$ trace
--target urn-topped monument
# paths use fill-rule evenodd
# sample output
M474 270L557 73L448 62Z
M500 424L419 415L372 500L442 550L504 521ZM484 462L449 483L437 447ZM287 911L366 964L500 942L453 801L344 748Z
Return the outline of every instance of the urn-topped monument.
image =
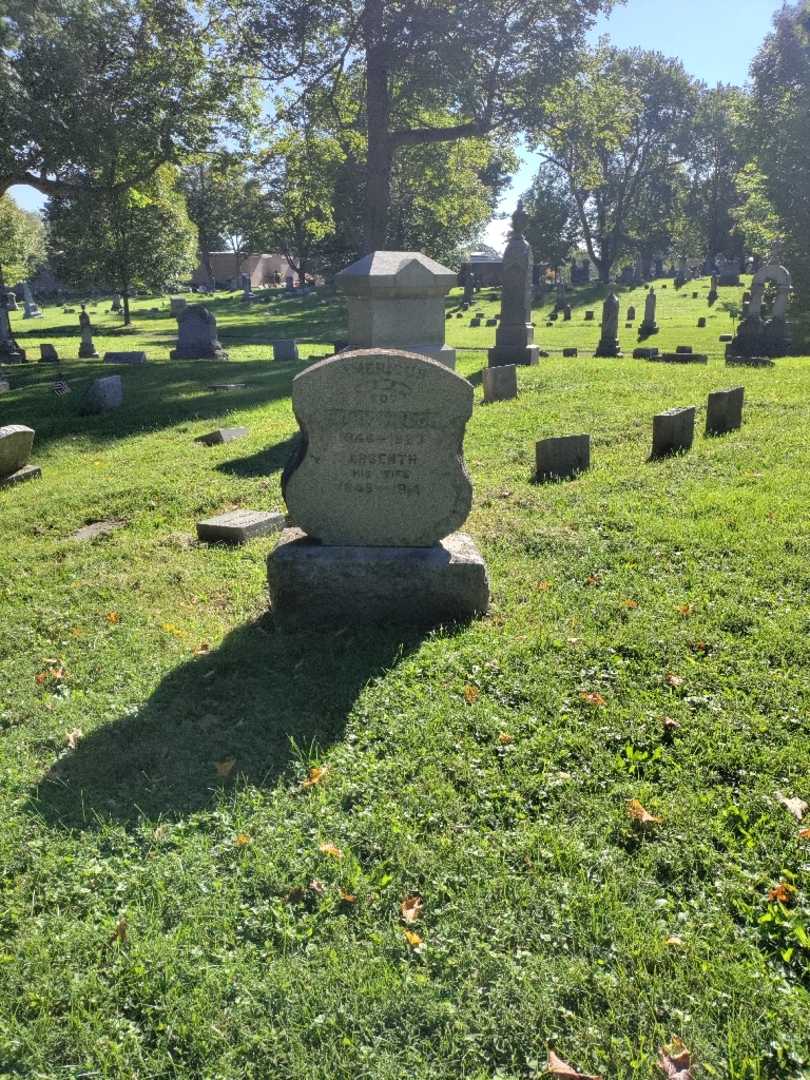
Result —
M445 344L445 323L444 296L457 282L457 274L419 252L377 251L365 256L336 275L336 286L348 299L348 340L351 349L380 348L403 350L429 357L452 369L455 365L455 350Z
M292 405L302 433L300 446L286 467L281 487L294 528L286 530L267 564L273 614L282 627L317 626L326 622L411 622L427 625L470 618L487 610L489 592L485 565L471 537L457 531L466 520L472 501L472 487L463 461L463 436L473 405L473 385L443 365L416 354L379 349L345 352L309 367L293 380Z
M532 365L538 362L539 348L533 344L534 332L531 319L532 280L533 260L531 248L523 234L529 220L520 201L512 219L512 233L503 257L502 272L501 316L496 335L496 346L488 351L488 362L490 367L505 365Z

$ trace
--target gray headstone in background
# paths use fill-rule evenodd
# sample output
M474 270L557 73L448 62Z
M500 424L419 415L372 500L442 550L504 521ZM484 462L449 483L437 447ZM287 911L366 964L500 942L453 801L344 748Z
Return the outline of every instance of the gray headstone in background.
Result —
M10 391L11 387L10 382L4 379L0 379L0 393L4 393Z
M24 425L8 425L0 428L0 477L7 477L21 469L29 463L35 434L34 430Z
M146 364L147 360L146 353L142 351L109 351L104 354L104 363L111 363L135 365Z
M229 428L221 428L198 437L194 441L208 446L219 445L229 443L243 437L247 436L249 430L245 427L231 427Z
M170 315L178 319L187 307L187 300L182 297L176 296L170 298Z
M618 335L619 311L619 300L615 293L611 293L604 301L602 319L600 340L594 355L598 357L605 357L616 358L622 356Z
M204 359L227 360L229 355L223 350L217 335L216 319L204 304L191 304L184 307L178 316L178 340L176 348L170 352L170 359Z
M80 359L98 358L98 355L92 337L92 328L89 316L86 311L83 304L81 310L79 318L81 341L78 355Z
M483 369L482 378L484 394L484 402L491 403L503 400L510 400L516 398L518 393L517 382L517 367L513 365L501 365Z
M297 343L291 339L283 339L273 342L273 359L277 361L299 361L299 356Z
M708 356L705 354L697 354L691 351L687 352L665 353L647 358L659 362L683 364L708 364Z
M471 619L486 613L489 602L489 585L486 566L471 537L457 531L433 546L420 548L353 546L326 546L313 541L297 528L286 529L268 560L268 577L273 618L279 628L286 631L346 624L413 624L426 627Z
M197 534L200 541L218 543L241 544L258 537L265 536L286 528L286 517L283 513L246 510L235 510L197 522Z
M634 306L629 306L626 313L626 318L627 322L631 323L635 322L636 316L636 310Z
M34 301L32 291L29 283L25 282L23 285L24 305L25 309L23 317L26 319L43 317L41 312Z
M653 421L653 436L652 457L657 458L688 450L692 447L694 436L694 427L696 407L675 408L654 416Z
M653 287L651 286L647 294L645 301L645 312L643 321L640 329L642 333L648 335L657 332L658 328L656 318L657 296Z
M733 341L733 335L729 334L721 334L719 338L720 343L729 343Z
M10 291L6 293L7 306L7 310L11 311L15 311L19 310L19 309L15 293Z
M676 347L675 353L679 354L686 355L693 353L693 347L685 345L680 345Z
M41 362L59 362L59 357L56 349L54 345L50 343L44 343L40 345Z
M508 365L535 365L538 359L538 348L534 343L534 332L531 319L532 281L533 258L531 247L523 235L529 220L520 201L512 218L512 232L502 259L502 282L500 321L497 329L495 346L488 351L488 367Z
M586 310L584 316L585 321L594 321L595 316L595 312L592 310Z
M659 349L656 347L637 347L633 352L633 358L650 360L659 358Z
M472 487L464 466L462 449L465 427L473 408L473 386L447 367L426 357L392 350L364 350L340 354L309 367L293 380L292 405L307 440L304 450L286 472L283 492L293 521L314 538L331 545L429 546L456 530L466 520L472 502Z
M741 428L744 400L744 388L740 386L732 388L709 393L707 405L706 434L718 435Z
M111 308L110 307L111 312L120 313L122 309L122 298L119 293L115 293L112 299Z
M698 319L697 326L699 328L705 328L707 324L707 321L705 317L701 317Z
M590 434L544 438L536 443L536 476L538 480L571 478L590 468Z
M113 410L121 406L123 402L123 381L120 375L114 375L95 379L88 389L81 406L81 412L86 415L95 415Z

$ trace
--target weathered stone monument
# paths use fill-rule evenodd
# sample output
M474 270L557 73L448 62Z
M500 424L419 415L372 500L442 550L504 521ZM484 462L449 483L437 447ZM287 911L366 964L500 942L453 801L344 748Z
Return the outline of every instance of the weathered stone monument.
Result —
M719 282L718 276L715 272L711 277L710 289L708 296L708 303L710 307L717 301L719 294L718 290Z
M91 415L102 414L119 408L123 402L123 381L121 375L113 375L95 379L88 389L80 407L80 412L84 415Z
M622 357L618 336L619 310L619 300L615 293L611 293L604 302L603 309L600 340L594 355L598 357Z
M485 565L471 537L458 532L471 508L472 487L463 462L463 435L473 407L473 386L443 365L418 354L376 349L343 353L310 366L293 380L292 405L302 431L302 443L286 467L281 487L295 528L286 530L267 564L273 614L282 628L352 622L402 622L429 625L469 618L487 611L489 591Z
M512 219L512 232L503 257L502 272L501 315L496 334L496 345L488 352L488 362L490 367L505 365L533 365L537 363L539 351L534 342L534 331L531 320L532 274L533 260L531 248L523 234L529 219L520 201Z
M790 273L783 267L770 263L759 270L752 280L751 296L745 317L740 323L733 341L727 347L727 356L756 357L778 357L786 355L790 350L792 337L787 317L787 306L790 298L791 282ZM763 318L762 311L765 287L768 282L773 282L777 288L770 319Z
M170 359L197 359L228 360L228 354L223 349L218 339L215 317L204 304L188 304L184 306L178 317L178 339L176 347L170 353Z
M5 292L6 300L6 307L8 311L15 311L19 310L16 295L13 291Z
M656 319L657 296L654 287L649 288L645 301L645 310L644 319L640 328L641 335L646 337L658 332L659 328Z
M35 432L29 427L14 424L0 427L0 489L42 476L40 466L29 464Z
M335 276L336 287L348 298L349 342L352 349L382 348L400 350L429 357L452 369L455 365L455 350L445 344L444 296L458 282L456 273L418 252L375 251L354 263Z
M86 311L84 303L81 305L79 320L81 339L78 355L80 359L98 358L98 353L96 350L92 337L92 328L89 315Z
M0 291L0 363L9 364L25 363L26 357L25 351L18 346L13 336L11 328L7 305L7 295L4 291Z
M179 320L180 316L187 306L187 300L183 297L175 296L170 298L170 315Z
M34 301L30 285L27 281L23 283L24 307L24 319L44 317Z

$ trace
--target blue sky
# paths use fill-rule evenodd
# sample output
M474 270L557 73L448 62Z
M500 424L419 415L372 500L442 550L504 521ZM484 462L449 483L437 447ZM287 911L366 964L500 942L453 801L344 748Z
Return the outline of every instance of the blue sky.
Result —
M746 80L749 64L770 26L772 16L782 5L782 0L629 0L624 4L618 5L610 16L601 18L593 33L594 40L606 33L620 47L638 46L663 52L680 58L690 73L712 85L721 82L741 84ZM536 164L528 155L500 206L503 212L510 212L518 196L530 186ZM31 188L13 187L10 194L26 209L39 209L44 203L43 197ZM487 231L487 242L501 248L507 226L505 222L494 220Z

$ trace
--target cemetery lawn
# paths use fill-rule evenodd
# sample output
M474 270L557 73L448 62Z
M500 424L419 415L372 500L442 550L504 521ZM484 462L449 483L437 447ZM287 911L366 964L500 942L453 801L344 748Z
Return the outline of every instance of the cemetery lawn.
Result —
M125 407L105 417L79 417L81 391L104 365L67 359L60 367L74 393L55 397L53 364L6 369L13 390L0 396L0 422L32 425L43 478L0 494L0 1077L515 1080L544 1075L547 1051L604 1080L653 1080L659 1047L677 1035L692 1052L698 1078L804 1080L810 1076L810 833L778 798L810 800L810 517L810 360L782 359L773 370L725 369L717 336L733 329L721 305L742 290L721 290L720 306L706 307L706 280L680 292L658 289L659 348L687 344L712 354L707 367L590 358L599 333L597 288L579 295L571 323L537 321L540 347L580 346L579 359L552 357L519 372L520 399L483 407L479 373L496 331L452 316L447 338L460 348L458 370L478 385L465 448L476 500L467 526L489 564L493 610L477 624L429 633L345 630L283 637L267 612L265 562L273 538L235 549L196 543L194 522L226 508L281 509L280 474L296 430L289 399L291 377L345 333L341 306L331 298L244 306L223 295L211 301L231 363L167 361L176 330L166 301L137 301L131 332L101 308L93 317L98 349L144 348L154 364L111 369L125 378ZM533 442L547 435L591 432L593 470L570 483L532 484ZM698 404L696 445L688 455L648 463L653 413ZM78 317L47 306L43 320L11 319L31 357L45 340L75 358ZM746 394L744 428L723 438L702 437L708 391L743 384ZM301 363L273 363L267 341L294 335L305 341ZM247 425L247 439L210 449L193 441L212 427ZM110 518L121 527L94 541L72 539L79 527ZM646 825L631 817L632 799L652 816ZM246 386L226 392L207 388L225 380ZM619 323L627 354L638 341Z

